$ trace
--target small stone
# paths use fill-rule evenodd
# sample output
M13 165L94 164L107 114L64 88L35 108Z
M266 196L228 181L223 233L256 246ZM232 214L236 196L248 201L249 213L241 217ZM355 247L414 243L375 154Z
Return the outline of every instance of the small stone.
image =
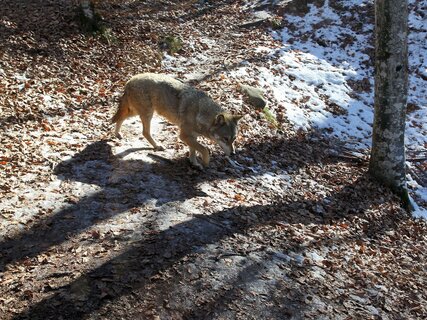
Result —
M267 100L264 98L262 89L246 85L240 84L239 83L239 88L242 93L246 95L248 99L248 103L257 109L261 110L265 108L267 104Z

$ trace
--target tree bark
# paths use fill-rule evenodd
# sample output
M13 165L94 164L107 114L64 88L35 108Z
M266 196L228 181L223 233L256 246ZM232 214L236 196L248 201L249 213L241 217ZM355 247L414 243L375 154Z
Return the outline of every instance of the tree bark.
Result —
M78 17L80 21L81 26L85 32L96 32L101 30L100 17L96 12L94 2L93 0L79 0L78 12L79 16Z
M408 5L407 0L375 0L375 33L376 37L375 86L374 118L371 155L369 169L370 174L382 183L391 189L401 197L407 207L410 207L406 184L405 155L404 137L406 108L408 87L408 47L407 43L408 29Z

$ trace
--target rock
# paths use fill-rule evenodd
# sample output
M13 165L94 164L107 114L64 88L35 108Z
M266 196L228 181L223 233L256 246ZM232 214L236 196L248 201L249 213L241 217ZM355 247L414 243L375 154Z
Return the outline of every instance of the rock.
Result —
M251 19L239 25L239 27L244 28L248 28L261 26L262 24L267 23L270 21L272 17L268 12L264 11L258 11L253 13Z
M245 94L248 99L248 103L254 107L258 110L261 110L265 108L267 104L267 100L264 98L263 94L263 90L258 88L246 85L240 84L239 83L239 88L242 93Z

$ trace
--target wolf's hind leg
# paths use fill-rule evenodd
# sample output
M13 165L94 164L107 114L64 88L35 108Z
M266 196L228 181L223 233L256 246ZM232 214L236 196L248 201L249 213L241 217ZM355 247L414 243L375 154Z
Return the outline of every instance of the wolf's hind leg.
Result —
M120 100L119 106L116 112L112 118L110 122L115 123L115 129L114 133L117 138L122 138L121 134L120 133L120 129L125 119L133 115L131 115L131 114L126 93L124 93Z
M141 121L143 126L143 135L153 147L155 151L161 151L166 149L161 145L157 144L155 140L152 137L150 132L151 130L151 121L153 114L154 113L148 113L150 114L145 114L140 116Z
M120 139L122 138L122 134L121 136L120 131L121 126L124 121L124 119L121 119L117 121L115 127L115 136Z

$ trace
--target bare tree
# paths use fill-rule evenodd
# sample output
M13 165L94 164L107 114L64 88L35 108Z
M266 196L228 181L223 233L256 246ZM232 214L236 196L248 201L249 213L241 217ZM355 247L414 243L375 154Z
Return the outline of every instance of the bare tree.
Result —
M101 17L97 13L95 9L95 1L91 0L79 0L78 5L78 15L79 21L81 26L85 32L93 32L100 31L101 27Z
M406 186L405 155L404 137L406 108L408 87L408 47L407 43L408 31L408 5L407 0L375 0L375 17L376 21L375 30L376 39L375 84L375 107L372 141L372 146L369 170L370 174L382 183L390 188L401 197L405 205L409 208L410 204Z

